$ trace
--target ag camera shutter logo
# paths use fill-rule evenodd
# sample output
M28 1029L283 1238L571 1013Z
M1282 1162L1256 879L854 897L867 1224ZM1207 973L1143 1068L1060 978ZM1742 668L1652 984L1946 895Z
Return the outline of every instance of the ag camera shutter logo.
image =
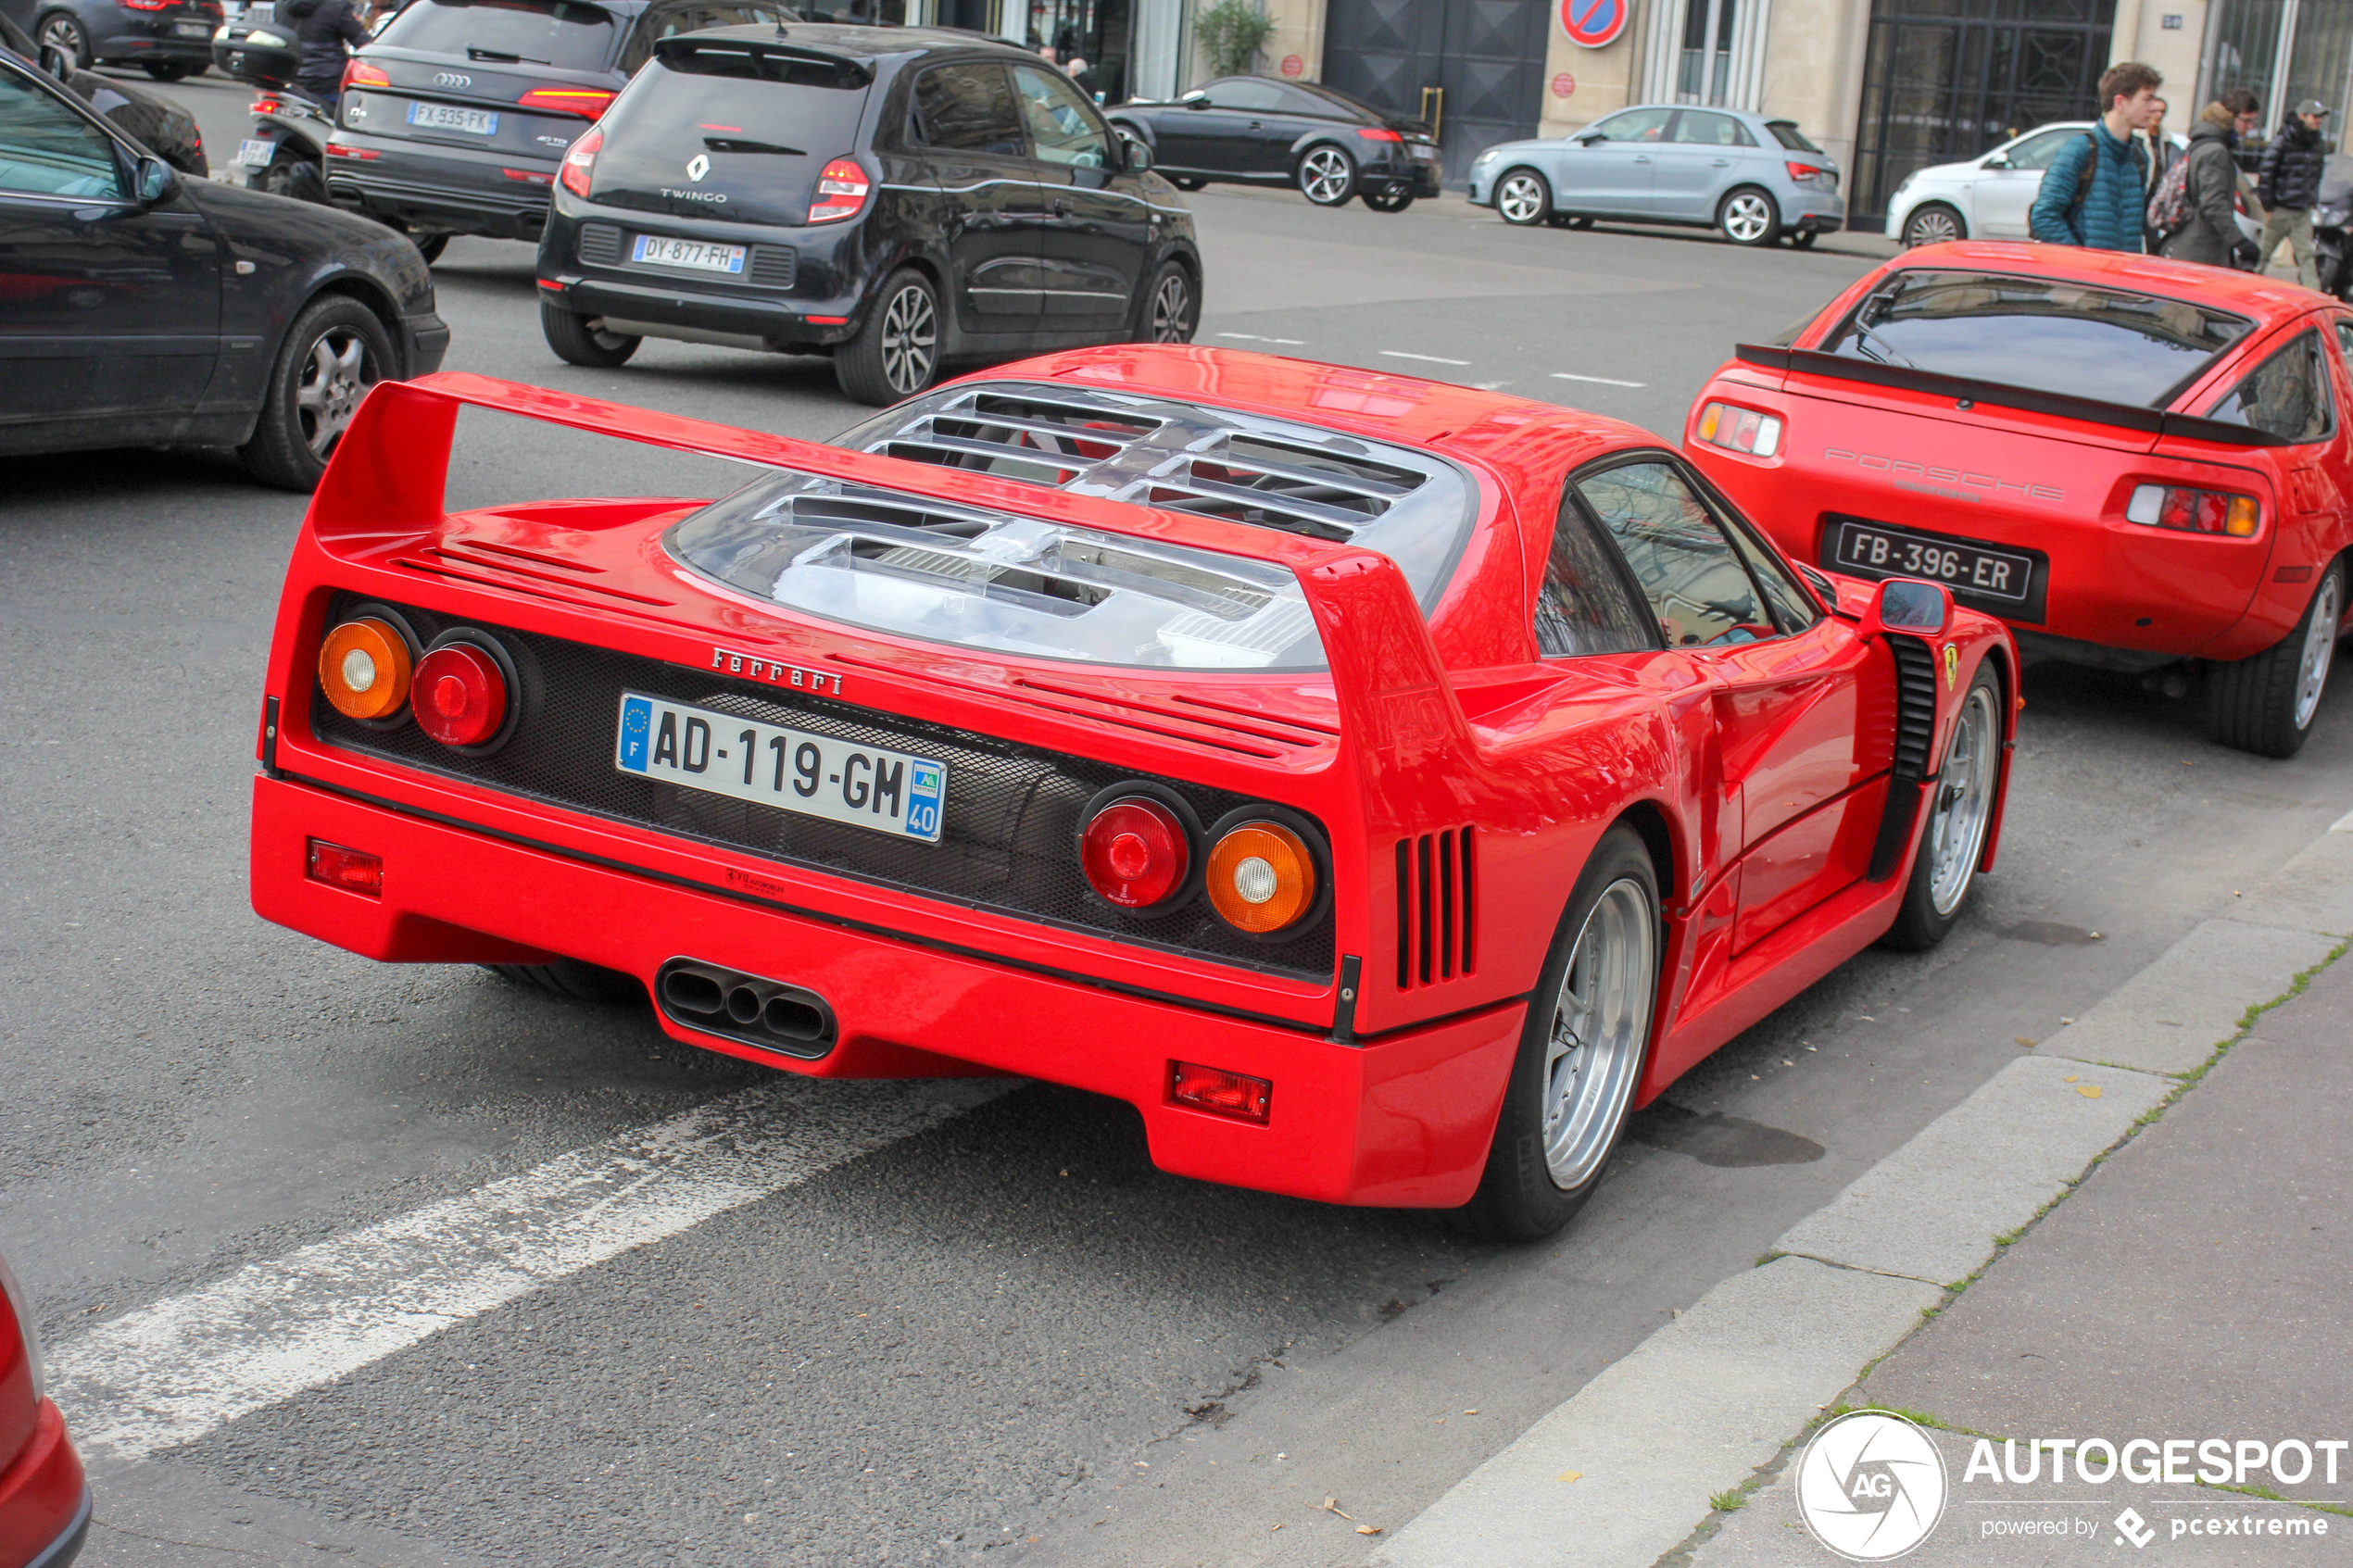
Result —
M1809 1442L1799 1461L1795 1490L1798 1511L1818 1541L1840 1556L1857 1562L1884 1562L1906 1554L1927 1537L1940 1519L1947 1499L1948 1479L1942 1456L1926 1434L1908 1419L1881 1411L1863 1411L1843 1416L1824 1426Z

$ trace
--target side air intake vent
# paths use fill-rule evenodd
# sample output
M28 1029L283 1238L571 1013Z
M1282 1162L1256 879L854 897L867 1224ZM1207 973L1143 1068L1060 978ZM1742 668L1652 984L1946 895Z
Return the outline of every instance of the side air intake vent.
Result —
M1398 912L1397 985L1401 992L1473 973L1475 964L1475 869L1474 829L1466 827L1400 840L1395 847Z
M621 231L617 225L599 222L588 222L580 227L577 242L578 258L585 264L605 266L618 265L621 258L622 241Z
M750 248L747 276L749 282L761 287L791 288L797 277L797 251L790 246L756 245Z

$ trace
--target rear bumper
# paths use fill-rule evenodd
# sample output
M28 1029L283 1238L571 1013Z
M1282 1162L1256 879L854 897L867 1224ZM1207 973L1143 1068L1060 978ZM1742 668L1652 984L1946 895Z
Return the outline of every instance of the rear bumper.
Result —
M338 132L331 142L324 167L330 195L340 204L415 228L535 241L547 222L555 163L436 147L420 153L419 144Z
M1845 206L1841 194L1794 186L1793 191L1780 198L1784 227L1798 231L1831 232L1843 229L1845 220Z
M837 1043L814 1061L788 1058L661 1019L680 1041L817 1076L920 1076L980 1071L1027 1075L1126 1100L1142 1114L1154 1163L1178 1174L1334 1203L1453 1208L1475 1191L1526 1010L1518 1000L1363 1044L1033 968L910 936L837 922L811 909L823 893L787 867L729 873L736 896L337 794L291 778L256 779L251 872L253 905L264 918L384 961L535 962L559 954L628 972L649 984L663 962L683 956L814 991L838 1019ZM1269 1124L1246 1124L1170 1103L1170 1063L1181 1060L1266 1079L1275 1084ZM383 857L384 897L373 899L305 879L305 840L312 836Z
M65 1568L80 1552L93 1506L83 1469L56 1404L44 1399L38 1410L33 1439L0 1476L0 1568Z
M709 294L683 284L626 282L606 278L586 277L570 269L541 275L541 297L584 316L677 329L678 335L747 339L744 345L823 347L837 345L854 335L862 301L856 294L840 299L761 298ZM846 321L812 325L812 316L845 318Z
M450 328L436 314L427 313L404 319L404 358L409 379L439 370L452 335Z

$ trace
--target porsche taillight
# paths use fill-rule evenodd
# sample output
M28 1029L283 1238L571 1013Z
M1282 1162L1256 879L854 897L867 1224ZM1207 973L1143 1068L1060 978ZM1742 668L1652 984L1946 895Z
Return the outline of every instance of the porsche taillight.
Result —
M1713 400L1704 406L1693 433L1699 441L1730 451L1763 458L1774 457L1782 442L1783 421L1777 416Z
M2181 486L2145 483L2135 487L2125 509L2127 521L2143 526L2240 538L2251 538L2259 531L2260 505L2254 496Z

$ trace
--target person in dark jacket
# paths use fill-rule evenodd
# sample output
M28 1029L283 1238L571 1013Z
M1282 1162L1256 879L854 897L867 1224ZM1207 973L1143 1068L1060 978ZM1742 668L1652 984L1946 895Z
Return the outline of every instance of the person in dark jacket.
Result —
M2145 249L2145 229L2149 177L2146 155L2134 134L2152 125L2162 79L2151 67L2135 62L2121 62L2107 69L2098 87L2107 111L2085 135L2063 147L2047 167L2028 219L2032 238L2048 243L2138 253Z
M2239 176L2233 154L2241 135L2253 129L2259 116L2259 102L2246 89L2236 89L2207 107L2190 134L2186 192L2191 207L2190 220L2165 242L2162 254L2171 258L2220 266L2232 265L2245 241L2235 220L2233 198Z
M2268 213L2260 244L2259 270L2269 268L2282 239L2291 247L2299 283L2308 288L2319 287L2314 257L2311 209L2318 200L2327 152L2320 130L2330 110L2317 100L2308 99L2297 105L2296 113L2265 147L2259 169L2259 194Z
M368 43L370 36L363 17L352 0L277 0L273 13L279 19L294 22L300 51L296 83L303 92L321 101L331 117L335 113L343 77L351 49Z

